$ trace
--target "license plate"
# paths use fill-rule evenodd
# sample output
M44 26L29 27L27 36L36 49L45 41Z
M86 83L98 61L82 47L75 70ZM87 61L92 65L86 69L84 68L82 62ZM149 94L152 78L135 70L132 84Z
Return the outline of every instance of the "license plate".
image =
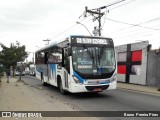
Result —
M102 91L102 89L100 88L94 88L93 92L94 91Z

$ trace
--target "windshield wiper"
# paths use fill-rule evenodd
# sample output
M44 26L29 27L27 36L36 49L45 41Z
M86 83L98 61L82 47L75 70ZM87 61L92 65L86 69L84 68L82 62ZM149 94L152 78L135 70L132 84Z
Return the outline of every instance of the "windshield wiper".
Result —
M90 58L93 59L94 59L93 55L93 51L91 54L91 51L88 50L84 44L83 47L83 48L87 50L88 51L86 51Z
M104 44L100 52L99 57L100 58L101 58L104 52L103 51L106 46Z
M103 51L106 46L104 44L100 52L98 50L98 60L100 66L100 60L104 52L105 51Z

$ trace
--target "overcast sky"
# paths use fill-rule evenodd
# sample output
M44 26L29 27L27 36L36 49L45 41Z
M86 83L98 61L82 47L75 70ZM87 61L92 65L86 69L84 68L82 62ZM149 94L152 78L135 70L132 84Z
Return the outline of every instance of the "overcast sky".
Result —
M70 35L89 35L88 31L81 25L75 23L80 20L92 33L94 26L98 25L98 21L92 22L93 17L88 15L88 16L85 20L83 16L79 18L83 13L85 9L85 6L88 6L88 9L92 9L96 8L116 2L117 0L0 0L0 42L9 47L10 43L14 43L17 41L19 41L21 45L26 45L26 50L29 52L34 52L39 47L43 47L47 43L42 40L51 39L50 43L51 42L58 41L63 39ZM103 30L102 32L102 36L109 37L113 38L115 45L118 45L131 43L145 40L149 40L149 42L152 46L152 49L159 48L160 44L160 0L125 0L125 1L107 8L109 11L102 19L102 26ZM101 12L105 12L105 9Z

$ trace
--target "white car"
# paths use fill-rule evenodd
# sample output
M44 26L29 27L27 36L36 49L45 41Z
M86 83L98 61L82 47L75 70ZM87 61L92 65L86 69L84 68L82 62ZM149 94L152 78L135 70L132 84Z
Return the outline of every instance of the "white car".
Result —
M15 75L18 76L20 76L20 73L19 71L15 71ZM24 70L21 74L22 75L24 76L25 75L25 71Z
M25 71L25 75L29 75L30 73L30 71Z

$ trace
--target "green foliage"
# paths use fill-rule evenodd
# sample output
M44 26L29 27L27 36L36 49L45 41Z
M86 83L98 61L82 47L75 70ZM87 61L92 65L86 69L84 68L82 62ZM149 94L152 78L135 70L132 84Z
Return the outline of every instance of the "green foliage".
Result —
M17 62L23 62L28 55L26 51L25 52L25 47L24 45L22 46L21 47L19 42L18 42L14 45L15 44L11 44L10 48L9 48L4 45L0 44L2 48L2 51L0 53L0 63L2 63L4 67L5 68L9 66L12 66L14 69L17 64Z

